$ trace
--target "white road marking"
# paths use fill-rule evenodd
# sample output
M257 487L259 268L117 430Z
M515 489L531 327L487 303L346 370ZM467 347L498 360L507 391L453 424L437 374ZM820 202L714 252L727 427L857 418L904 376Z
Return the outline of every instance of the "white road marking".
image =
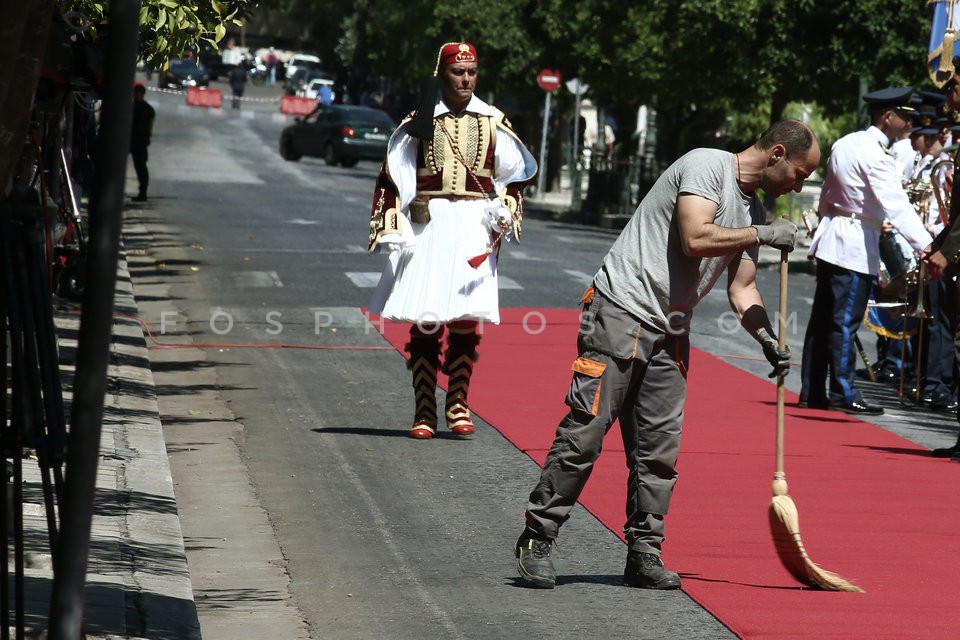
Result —
M323 328L332 327L366 327L369 323L367 317L360 308L354 307L308 307L315 321L318 326Z
M244 287L282 287L283 285L278 275L275 271L246 271L233 274L234 281L237 286Z
M564 272L578 282L584 284L593 284L594 276L581 271L575 270L564 270Z
M522 290L523 288L521 285L511 278L505 276L499 275L498 278L498 288L501 290L515 289L516 290Z
M345 274L358 288L374 288L379 281L381 273L379 272L346 272Z

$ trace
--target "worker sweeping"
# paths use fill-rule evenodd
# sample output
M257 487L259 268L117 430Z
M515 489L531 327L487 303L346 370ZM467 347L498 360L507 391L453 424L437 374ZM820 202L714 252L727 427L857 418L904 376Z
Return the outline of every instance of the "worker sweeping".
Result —
M820 159L819 143L807 125L793 119L774 123L756 143L736 154L716 149L695 149L682 156L659 177L611 248L582 301L584 308L578 339L578 357L573 364L573 380L565 401L571 410L561 422L538 481L527 502L525 526L515 546L519 573L532 586L551 589L557 582L550 548L581 492L600 453L603 436L619 417L629 471L624 532L628 547L624 585L652 589L679 589L679 574L664 568L661 558L666 516L675 484L687 380L690 324L694 307L726 272L728 298L743 327L758 341L776 376L789 370L790 350L779 346L756 284L759 245L769 245L788 252L794 249L798 228L785 218L766 223L766 213L755 191L760 188L770 198L801 190L807 177L816 170Z

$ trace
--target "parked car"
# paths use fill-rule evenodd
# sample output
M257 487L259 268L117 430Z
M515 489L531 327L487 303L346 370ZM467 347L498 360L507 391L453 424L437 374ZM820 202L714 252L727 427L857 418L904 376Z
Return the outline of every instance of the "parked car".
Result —
M161 71L158 80L158 88L176 88L180 89L193 86L209 86L210 77L203 64L192 58L174 58L169 61L169 65L166 71Z
M373 108L348 105L331 105L306 118L298 118L296 122L282 130L280 138L280 154L285 160L296 161L305 156L322 157L327 165L354 166L360 159L381 160L385 155L388 141L396 125L387 113Z
M303 96L304 89L314 80L320 78L324 78L332 80L333 75L329 72L319 68L309 67L301 67L292 74L288 74L284 84L284 94L294 96Z
M285 63L286 77L291 78L299 69L319 69L321 66L321 61L319 57L315 55L297 53L290 56Z

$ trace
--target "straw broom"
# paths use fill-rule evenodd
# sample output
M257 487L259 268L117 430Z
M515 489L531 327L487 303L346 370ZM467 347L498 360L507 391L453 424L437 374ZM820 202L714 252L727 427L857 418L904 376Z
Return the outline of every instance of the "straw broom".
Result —
M776 467L773 484L773 496L769 510L769 520L775 548L783 565L796 580L815 588L833 591L862 592L861 588L834 573L824 570L810 559L800 537L798 510L792 499L787 493L787 484L784 469L784 375L779 375L777 381L776 432ZM779 331L779 350L783 350L786 342L787 290L787 279L788 271L787 250L781 252L780 272Z

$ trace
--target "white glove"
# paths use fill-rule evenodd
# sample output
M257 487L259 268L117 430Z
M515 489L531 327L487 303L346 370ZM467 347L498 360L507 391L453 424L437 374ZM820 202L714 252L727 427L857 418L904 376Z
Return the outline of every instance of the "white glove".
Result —
M512 214L509 209L497 202L487 206L484 211L487 215L487 224L491 231L502 235L504 241L509 241L513 228L513 219Z
M382 235L379 240L378 245L381 251L389 254L400 250L407 244L403 242L401 234L392 233Z

